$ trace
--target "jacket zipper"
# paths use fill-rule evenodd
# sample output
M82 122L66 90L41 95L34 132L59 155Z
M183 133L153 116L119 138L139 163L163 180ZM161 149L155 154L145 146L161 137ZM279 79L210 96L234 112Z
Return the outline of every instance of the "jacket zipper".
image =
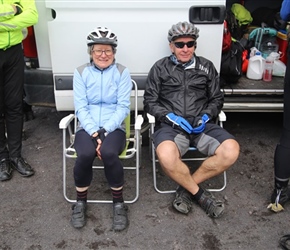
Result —
M100 96L100 104L99 119L99 123L100 127L102 127L100 123L101 123L101 115L102 105L102 101L103 87L103 70L101 70L101 89L100 93L101 91Z
M187 87L186 78L186 73L184 69L184 74L182 75L184 75L183 79L184 77L183 83L184 81L184 117L186 117L186 112L187 114L186 109L186 96L187 90L186 92L188 85Z

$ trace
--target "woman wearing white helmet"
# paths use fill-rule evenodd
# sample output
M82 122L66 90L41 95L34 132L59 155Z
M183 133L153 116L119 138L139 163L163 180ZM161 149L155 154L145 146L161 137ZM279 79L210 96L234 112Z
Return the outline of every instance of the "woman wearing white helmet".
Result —
M79 67L75 70L73 80L74 100L75 112L79 122L79 126L76 133L75 140L75 148L78 156L75 163L74 170L74 175L77 197L77 202L72 206L73 211L71 221L72 225L76 228L82 228L86 223L87 192L92 180L92 168L93 162L96 156L103 161L105 174L112 193L113 205L113 230L120 231L128 227L127 208L124 203L123 196L124 173L122 164L119 158L119 154L123 151L126 141L124 120L130 112L130 94L132 86L129 70L120 64L115 63L115 56L117 44L117 37L110 29L103 27L98 27L89 33L87 37L88 52L90 56L90 62Z

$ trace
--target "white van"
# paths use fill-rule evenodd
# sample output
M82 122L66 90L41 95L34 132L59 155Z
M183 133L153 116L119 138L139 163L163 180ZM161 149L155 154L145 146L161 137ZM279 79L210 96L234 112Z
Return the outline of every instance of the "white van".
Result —
M36 47L38 57L30 60L31 68L27 68L25 73L26 79L25 83L26 101L31 105L54 106L60 111L73 110L72 76L75 68L89 61L89 57L86 51L86 35L97 26L104 26L113 30L118 36L118 45L116 57L117 61L129 68L133 79L137 81L140 96L139 111L143 110L142 103L146 77L149 70L155 61L170 54L167 38L167 33L172 24L182 21L189 21L195 24L200 30L200 36L198 40L196 53L211 60L219 72L220 67L223 30L223 21L225 17L225 11L230 8L233 3L242 3L250 12L262 6L274 8L280 8L282 0L245 0L241 1L235 0L192 0L188 1L178 0L173 1L159 0L120 0L108 1L94 0L89 1L71 0L40 0L36 2L39 13L39 22L34 27ZM282 111L283 103L283 78L276 78L270 83L250 80L243 76L237 85L224 87L225 99L224 110L229 112L244 111ZM33 42L29 42L24 46L33 46Z
M97 26L104 26L113 30L118 35L118 43L116 60L127 67L140 88L139 95L143 96L144 87L147 74L153 64L159 59L170 54L167 38L167 33L172 25L180 21L189 21L195 23L200 30L200 36L198 40L197 53L212 60L218 70L220 66L220 53L222 44L223 24L225 13L225 0L212 0L208 1L200 0L183 1L147 0L134 0L128 1L118 0L110 1L48 0L36 1L39 14L39 22L34 28L39 68L26 70L26 81L25 85L28 103L36 104L54 103L58 111L73 110L72 74L75 68L89 61L89 57L87 53L86 35ZM53 99L48 91L53 82ZM41 81L36 84L36 79ZM140 104L140 109L144 108Z

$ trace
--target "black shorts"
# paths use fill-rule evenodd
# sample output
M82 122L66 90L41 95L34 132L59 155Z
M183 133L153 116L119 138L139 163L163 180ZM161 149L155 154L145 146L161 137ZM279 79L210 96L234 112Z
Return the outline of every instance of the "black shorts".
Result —
M181 157L188 151L189 147L194 147L200 152L208 156L213 156L216 150L222 142L228 139L235 139L235 137L229 133L224 129L217 124L213 123L207 123L205 129L202 133L198 134L192 134L190 135L185 132L183 132L178 128L174 128L167 124L161 123L158 127L153 135L153 141L156 149L162 141L169 140L175 142L180 152Z

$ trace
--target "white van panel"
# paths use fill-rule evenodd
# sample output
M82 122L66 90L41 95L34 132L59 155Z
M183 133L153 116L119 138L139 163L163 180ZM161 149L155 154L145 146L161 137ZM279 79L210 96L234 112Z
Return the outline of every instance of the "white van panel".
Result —
M190 6L221 5L225 5L225 0L205 1L117 1L75 1L46 1L46 6L56 11L56 19L48 23L49 36L51 55L53 73L71 73L75 68L84 63L88 62L89 57L86 51L86 36L92 29L98 26L105 26L112 29L117 35L119 43L116 57L117 61L129 68L130 72L133 74L147 73L155 61L170 54L167 38L167 33L172 24L182 21L188 20ZM201 25L197 25L200 30L200 38L198 39L197 54L202 55L212 60L219 71L220 63L220 51L222 39L222 24Z
M49 42L48 24L47 26L48 21L49 21L53 20L51 14L51 10L46 8L45 5L45 1L43 0L41 1L36 1L36 6L38 11L39 17L38 24L34 25L34 29L37 49L39 66L40 69L47 69L51 70L52 69L51 58L51 54Z

